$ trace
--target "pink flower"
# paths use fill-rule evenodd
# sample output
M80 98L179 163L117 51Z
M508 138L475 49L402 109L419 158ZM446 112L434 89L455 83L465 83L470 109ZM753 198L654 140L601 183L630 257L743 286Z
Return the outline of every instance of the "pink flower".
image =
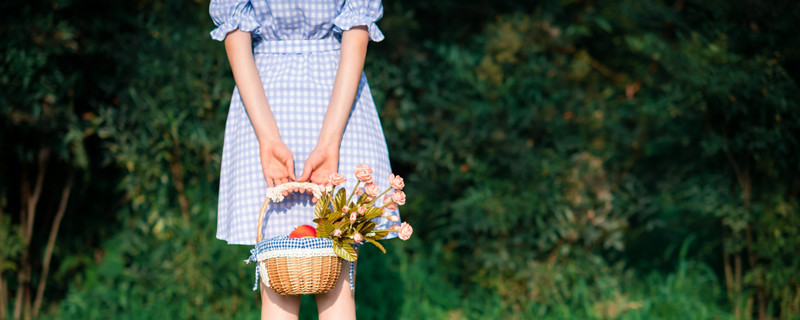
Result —
M388 194L384 196L384 208L391 210L397 210L398 208L397 204L393 202L392 195L388 195Z
M336 229L335 230L333 234L336 237L340 237L342 235L342 231L338 228Z
M363 215L367 210L366 206L363 205L359 207L357 211L359 213L357 214Z
M357 218L357 212L352 212L350 216L350 221L352 225L356 220Z
M365 184L364 189L367 194L368 195L372 197L376 197L380 192L379 188L375 183L369 182Z
M390 174L388 178L388 179L390 186L396 190L402 190L404 187L404 179L398 175L396 177L394 174Z
M362 182L366 182L367 183L372 182L373 177L372 176L373 171L368 165L364 164L359 164L356 168L354 173L356 178L360 181Z
M408 240L411 236L413 232L413 227L412 229L411 225L406 222L403 222L400 226L398 232L398 237L402 240Z
M397 215L389 214L385 216L387 219L393 222L399 222L400 219L399 218Z
M393 225L389 227L388 230L392 231L396 231L395 232L399 230L400 226L398 225Z
M355 195L355 196L359 196L364 193L364 190L362 188L358 188L357 190L356 188Z
M336 172L329 174L328 182L332 185L337 186L346 182L346 179L344 175L340 173Z
M360 233L356 232L353 236L353 240L357 242L359 242L363 241L363 237Z
M396 190L392 195L392 198L395 203L399 205L404 205L406 202L406 197L404 192L400 190Z
M348 212L350 209L348 206L343 206L342 211L344 213Z

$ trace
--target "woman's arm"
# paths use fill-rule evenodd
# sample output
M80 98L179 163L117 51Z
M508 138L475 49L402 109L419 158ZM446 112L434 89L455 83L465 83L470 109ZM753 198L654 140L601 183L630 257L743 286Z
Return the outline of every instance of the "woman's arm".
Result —
M340 59L330 99L317 144L306 162L303 172L298 181L310 181L320 184L326 183L329 173L337 172L339 150L345 126L349 117L361 79L369 40L369 34L366 26L358 26L342 32Z
M366 26L358 26L342 33L340 60L338 67L330 100L318 141L318 146L334 147L338 150L347 120L351 111L363 71L369 37Z
M290 151L281 140L276 121L268 103L252 51L251 34L237 29L226 36L225 41L225 47L237 87L259 142L262 170L269 188L295 179L293 157Z

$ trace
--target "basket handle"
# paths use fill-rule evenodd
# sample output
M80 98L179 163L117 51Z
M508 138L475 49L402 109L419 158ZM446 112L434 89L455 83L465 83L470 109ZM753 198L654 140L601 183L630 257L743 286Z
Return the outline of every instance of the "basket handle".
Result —
M314 197L321 198L324 192L329 192L333 187L328 187L309 182L288 182L268 189L266 193L266 198L260 210L257 227L257 242L261 241L263 237L262 230L263 223L267 208L270 201L276 202L280 202L284 200L283 192L298 188L304 190L311 189Z

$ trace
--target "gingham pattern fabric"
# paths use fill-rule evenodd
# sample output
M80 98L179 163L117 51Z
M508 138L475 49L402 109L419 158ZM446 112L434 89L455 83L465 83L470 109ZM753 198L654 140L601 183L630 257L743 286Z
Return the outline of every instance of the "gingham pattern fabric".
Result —
M210 2L209 12L214 22L218 27L211 32L212 39L223 40L228 33L238 28L244 31L251 32L252 37L267 40L289 40L322 39L356 26L367 26L371 40L380 41L385 38L375 23L381 18L383 13L382 1L378 0L305 0L301 1L281 0L214 0Z
M298 249L325 249L332 248L332 240L328 238L288 238L288 236L279 236L270 239L266 239L261 241L256 244L256 251L257 255L263 253L274 251Z
M211 32L212 38L222 41L228 33L238 28L250 32L254 39L254 56L269 104L277 122L282 139L294 156L296 175L301 176L306 159L315 146L324 118L339 60L340 32L362 24L368 26L371 40L378 41L384 39L374 22L382 16L382 4L377 0L326 1L322 0L292 1L223 0L211 2L210 11L213 20L218 27ZM231 244L255 244L258 212L265 199L266 183L261 169L258 142L238 91L234 89L225 131L221 170L218 212L217 237ZM354 104L344 132L340 148L339 171L349 179L344 186L350 193L356 181L353 171L358 164L367 163L374 169L374 182L382 188L388 187L388 175L391 171L386 144L379 118L365 77L363 73ZM288 234L300 224L313 224L313 206L307 194L291 194L283 202L270 204L263 230L265 239ZM378 218L378 229L386 229L393 223L384 218ZM391 233L386 239L395 237L397 233Z

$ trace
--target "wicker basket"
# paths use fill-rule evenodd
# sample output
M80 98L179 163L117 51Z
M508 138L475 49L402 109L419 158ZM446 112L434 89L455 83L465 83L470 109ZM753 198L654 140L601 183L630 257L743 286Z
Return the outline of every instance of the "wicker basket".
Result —
M260 211L258 223L256 252L259 270L263 283L278 294L287 295L318 294L327 292L335 286L341 273L342 261L333 251L332 241L327 238L289 238L285 236L263 240L262 227L267 208L270 201L279 202L283 200L282 191L297 188L313 188L315 196L319 197L322 191L319 186L309 183L294 183L284 184L270 190Z
M310 294L317 294L324 293L332 289L336 284L339 278L341 271L341 259L335 256L333 257L328 256L322 257L310 256L312 257L279 257L267 259L259 263L259 268L264 272L269 275L269 285L271 289L277 293L287 295Z

